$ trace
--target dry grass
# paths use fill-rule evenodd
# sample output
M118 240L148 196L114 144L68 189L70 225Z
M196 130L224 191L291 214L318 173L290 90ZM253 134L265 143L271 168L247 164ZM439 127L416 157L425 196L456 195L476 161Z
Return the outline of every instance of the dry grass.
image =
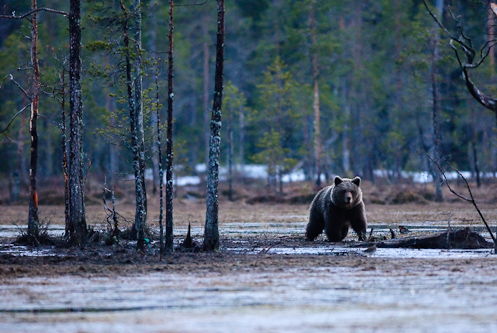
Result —
M448 221L466 226L481 225L480 219L472 206L456 197L444 188L444 203L433 202L434 190L433 185L403 185L373 184L365 181L362 186L369 224L384 224L391 225L406 224L441 223L446 225ZM235 190L236 201L231 202L227 200L226 190L222 184L219 211L219 223L246 222L303 222L307 220L308 208L313 195L317 190L309 183L295 183L286 186L284 195L276 202L269 201L263 203L251 204L253 198L263 198L266 194L263 184L248 184L244 186L238 186ZM189 223L193 226L199 227L204 225L206 208L203 196L203 187L178 188L174 204L174 225L186 227ZM48 221L53 225L64 225L64 212L62 190L58 186L46 192L40 191L40 219ZM473 187L473 193L486 219L495 227L497 219L497 184L491 184L479 188ZM8 194L0 192L1 211L0 224L11 224L24 225L27 219L28 205L26 198L22 199L19 204L6 204ZM88 224L98 228L107 223L100 190L93 185L93 190L87 194L86 216ZM132 188L117 189L116 210L129 221L120 220L121 228L129 227L134 218L135 211ZM149 193L149 209L148 221L151 227L158 227L159 211L158 194ZM454 184L454 189L466 196L465 186ZM43 197L49 192L48 199Z

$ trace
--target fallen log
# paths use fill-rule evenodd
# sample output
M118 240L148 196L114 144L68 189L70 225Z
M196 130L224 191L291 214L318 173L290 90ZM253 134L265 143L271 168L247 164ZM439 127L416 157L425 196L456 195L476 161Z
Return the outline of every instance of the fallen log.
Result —
M469 227L457 230L439 233L439 234L423 236L415 236L391 239L379 242L375 245L379 248L404 248L427 249L470 249L493 248L494 244L488 241L478 233L471 231ZM361 246L367 245L366 243Z

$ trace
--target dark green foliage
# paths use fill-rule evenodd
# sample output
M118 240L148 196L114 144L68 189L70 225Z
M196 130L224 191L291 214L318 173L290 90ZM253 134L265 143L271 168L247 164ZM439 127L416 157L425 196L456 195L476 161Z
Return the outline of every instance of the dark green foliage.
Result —
M231 81L238 91L233 96L244 96L233 109L234 163L256 162L267 164L272 153L285 170L299 161L311 179L313 152L312 74L311 55L318 54L320 73L319 80L323 158L327 174L357 174L373 180L373 169L393 170L396 177L402 171L427 171L427 161L415 152L420 149L429 150L432 141L430 68L433 21L419 1L316 1L316 44L312 48L309 24L310 1L239 0L226 3L225 82ZM119 31L122 14L116 1L82 1L83 80L85 119L84 146L87 160L91 160L90 176L109 177L130 173L132 154L119 146L129 146L126 116L126 90L122 89L124 69L122 39ZM181 6L195 1L186 1L175 8L175 119L174 132L178 175L207 160L205 116L212 104L216 26L216 8L214 0L199 6ZM473 170L470 140L474 137L480 170L486 172L497 171L495 117L474 102L468 94L447 39L441 34L437 80L440 91L441 112L440 127L441 137L440 152L461 170ZM168 3L144 1L141 7L143 22L142 74L144 91L154 85L153 58L159 73L159 85L165 93ZM69 52L67 18L40 13L38 18L40 39L39 54L43 90L51 93L57 85L60 62ZM10 73L24 88L29 86L29 41L22 36L30 34L29 21L2 20L0 24L0 80ZM44 143L40 150L40 180L60 174L61 156L57 129L59 105L50 95L41 94L39 134ZM21 114L14 121L0 142L0 153L7 163L0 163L1 179L9 179L20 163L20 180L26 184L29 149L28 124ZM484 2L455 1L450 8L459 15L475 45L482 45L487 37L487 9ZM5 79L0 88L0 128L4 128L15 113L28 103L15 85ZM497 95L497 78L488 58L480 68L471 72L472 78L489 95ZM149 111L155 109L146 92L144 99L146 147L151 147L152 139ZM30 6L30 1L23 0L7 5L6 12L25 12ZM240 145L238 107L245 109L243 150L239 150ZM226 134L222 129L221 165L227 164ZM276 65L281 66L279 82L287 81L287 88L274 82ZM448 12L442 19L449 29L456 28ZM68 11L68 2L52 2L56 9ZM208 99L207 110L203 99L206 79ZM204 68L204 45L208 53L208 66ZM151 52L152 31L155 35L155 52ZM131 62L139 55L131 49ZM148 14L155 13L154 25ZM227 93L226 108L231 103ZM278 102L282 116L278 119ZM132 0L125 4L131 9ZM209 77L203 77L206 68Z

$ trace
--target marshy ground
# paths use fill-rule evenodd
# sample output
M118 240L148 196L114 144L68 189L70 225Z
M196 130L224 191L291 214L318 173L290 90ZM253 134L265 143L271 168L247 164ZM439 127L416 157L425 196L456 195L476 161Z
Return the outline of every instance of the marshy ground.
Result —
M165 331L169 332L286 331L325 331L333 329L340 331L458 331L487 332L497 329L494 314L497 304L497 258L490 249L476 251L379 249L374 253L365 253L352 231L342 243L328 243L322 236L314 242L303 241L308 204L289 197L288 201L247 204L248 198L241 198L234 202L222 201L220 207L221 250L216 253L177 251L159 258L156 241L143 253L137 253L131 240L112 246L91 244L83 250L50 246L34 248L11 245L19 231L11 223L22 225L27 213L27 206L3 206L0 233L0 332L43 331ZM453 228L470 226L485 236L485 231L472 205L454 200L447 193L445 203L435 203L423 197L424 188L413 190L370 187L365 194L369 226L377 238L389 237L391 227L399 238L445 231L449 224ZM182 194L175 202L175 240L178 245L185 236L188 223L192 224L192 235L197 244L202 242L205 202ZM63 231L63 206L47 205L40 208L42 219L50 221L49 232L59 236ZM492 187L476 192L485 216L495 229L497 217ZM93 229L104 230L107 226L103 207L96 202L87 207L87 216ZM134 208L129 199L119 199L116 206L120 213L132 219ZM158 207L151 203L149 219L152 230L157 230ZM398 233L398 226L405 226L412 231L406 235ZM403 202L393 203L392 197L408 197Z

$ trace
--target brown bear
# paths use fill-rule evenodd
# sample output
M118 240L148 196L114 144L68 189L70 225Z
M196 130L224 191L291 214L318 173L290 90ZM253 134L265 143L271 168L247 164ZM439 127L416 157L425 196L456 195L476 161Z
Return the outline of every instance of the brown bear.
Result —
M311 242L324 230L330 242L342 241L347 235L350 225L358 235L360 241L364 241L366 234L366 230L367 222L365 214L365 207L362 198L362 192L360 186L361 180L360 176L353 179L342 178L337 175L334 179L334 184L324 188L317 193L310 206L310 210L309 221L306 227L306 239Z

